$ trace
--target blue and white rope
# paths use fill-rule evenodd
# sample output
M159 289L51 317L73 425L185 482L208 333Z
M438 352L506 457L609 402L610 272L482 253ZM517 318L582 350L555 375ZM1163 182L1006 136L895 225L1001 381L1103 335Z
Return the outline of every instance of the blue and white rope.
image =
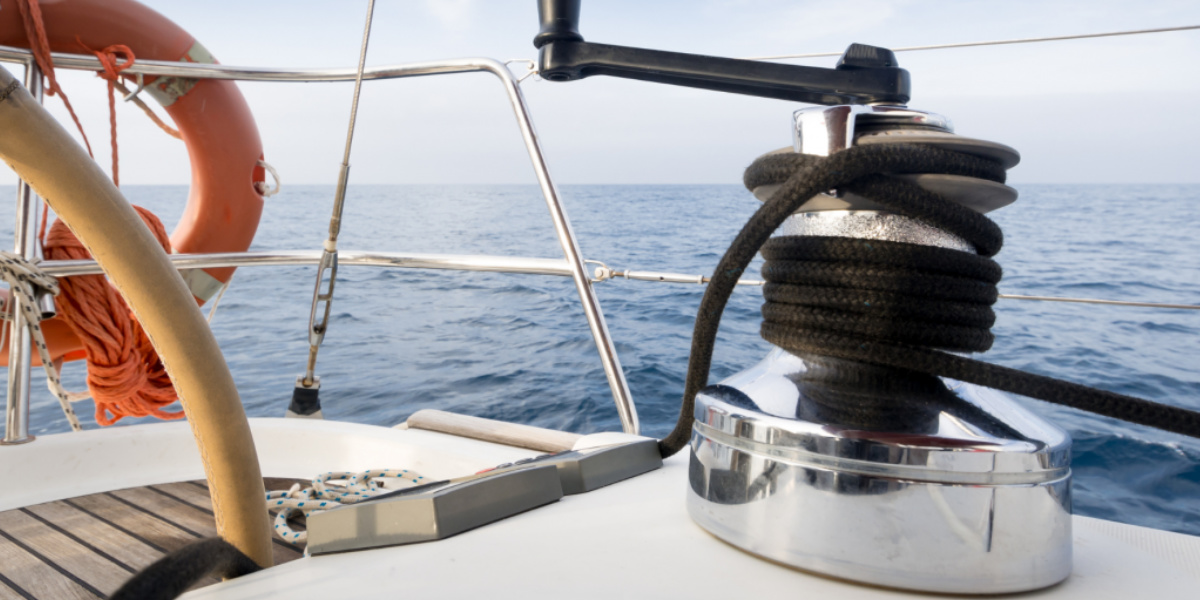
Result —
M407 482L412 486L420 485L426 482L425 478L417 473L402 469L378 469L361 472L328 472L313 479L311 487L302 490L297 482L289 490L268 492L265 497L268 509L281 509L274 518L274 530L283 540L296 544L306 542L307 532L293 530L288 524L288 519L300 511L307 517L314 513L356 503L393 490L385 488L376 480L383 478L396 479ZM331 483L339 480L345 483Z

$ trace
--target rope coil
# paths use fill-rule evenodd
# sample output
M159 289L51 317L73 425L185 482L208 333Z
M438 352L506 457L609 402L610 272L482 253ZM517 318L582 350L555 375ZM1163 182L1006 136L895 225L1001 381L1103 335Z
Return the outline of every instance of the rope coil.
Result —
M289 490L266 492L267 509L280 509L274 520L274 531L284 540L296 544L304 543L308 537L306 531L296 531L288 523L289 519L301 513L306 517L312 514L363 501L384 493L395 491L383 487L377 480L382 478L397 479L408 482L413 486L424 484L426 479L417 473L401 469L378 469L359 472L329 472L314 478L310 487L301 491L299 483L293 485ZM338 480L345 481L342 485L332 484Z
M175 389L152 344L120 295L101 274L66 278L60 283L61 291L57 305L60 314L87 350L88 386L95 403L95 418L99 424L108 426L125 417L153 416L168 420L184 418L183 411L169 412L162 409L178 400ZM91 259L90 253L63 222L57 220L48 232L45 247L46 258L53 260ZM161 221L146 209L135 206L136 210L167 253L171 252L170 239Z
M683 448L690 440L695 396L707 383L715 339L722 312L741 274L761 247L768 262L763 269L765 302L762 338L794 354L835 358L947 377L1190 436L1200 437L1200 413L961 357L941 350L981 352L991 346L992 305L1002 270L989 258L999 251L1004 238L998 226L983 215L891 175L939 173L1003 182L1006 174L999 162L929 146L899 143L873 146L855 146L827 157L788 153L763 156L747 169L745 183L749 189L772 183L780 186L743 227L718 264L697 314L681 412L674 430L659 442L664 458ZM945 230L973 243L980 256L949 249L863 239L807 236L769 239L773 232L808 199L829 189L846 189L882 205L885 209Z

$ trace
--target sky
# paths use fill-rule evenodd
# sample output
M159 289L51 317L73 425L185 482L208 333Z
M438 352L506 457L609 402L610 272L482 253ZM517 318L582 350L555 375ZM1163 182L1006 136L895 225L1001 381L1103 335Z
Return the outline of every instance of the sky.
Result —
M946 114L960 133L1007 144L1020 150L1024 161L1010 173L1013 183L1200 183L1200 168L1194 143L1200 136L1200 111L1188 107L1200 94L1200 31L1023 45L902 53L897 56L914 80L911 107ZM1072 34L1200 24L1200 1L1010 0L1004 2L900 0L720 0L668 1L584 0L580 30L589 41L734 57L842 50L852 41L888 47ZM790 144L791 115L801 104L600 77L565 84L531 79L522 84L553 175L559 184L738 184L745 167L759 154ZM534 175L500 84L486 73L365 83L352 156L351 184L534 184ZM366 0L261 2L152 0L147 3L188 30L224 64L281 67L348 67L356 64L367 4ZM371 66L456 57L535 58L536 0L378 0L367 64ZM241 83L263 136L266 156L287 184L331 184L336 181L349 115L352 84ZM129 103L118 108L122 184L187 184L190 169L183 144L161 133ZM62 72L60 80L82 117L102 167L109 169L105 84L88 73ZM835 58L791 62L831 68ZM67 123L60 101L51 97L47 106ZM15 176L0 164L0 184L15 183ZM20 77L20 65L3 65Z

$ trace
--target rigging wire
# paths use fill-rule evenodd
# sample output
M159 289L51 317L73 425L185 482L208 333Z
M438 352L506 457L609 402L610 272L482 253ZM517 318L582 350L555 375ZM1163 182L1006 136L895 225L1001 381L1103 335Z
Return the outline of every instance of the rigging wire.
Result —
M709 284L712 277L701 275L613 269L601 261L589 260L584 262L598 265L592 283L599 283L619 278L637 281L692 284ZM1042 301L1154 308L1194 310L1200 310L1200 305L1112 300L1011 294L998 294L997 299ZM742 278L735 283L739 286L763 286L766 282L761 280Z
M1002 45L1098 38L1183 31L1200 29L1200 25L1185 26L1134 30L1032 38L1018 38L1012 39L944 44L889 48L893 52L901 52ZM743 57L742 60L783 60L828 57L837 57L843 55L844 51L768 56Z
M1195 310L1200 310L1200 305L1123 301L1080 298L1001 294L997 297L1001 299L1024 300L1075 303L1138 307Z

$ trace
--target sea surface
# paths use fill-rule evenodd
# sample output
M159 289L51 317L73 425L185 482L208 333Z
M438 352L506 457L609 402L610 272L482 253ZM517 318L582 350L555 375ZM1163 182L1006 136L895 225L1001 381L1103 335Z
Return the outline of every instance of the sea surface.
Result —
M417 409L432 408L579 432L620 429L616 413L571 280L562 277L346 267L339 273L331 323L317 363L326 418L384 425L398 424ZM1003 293L1200 304L1200 185L1030 185L1020 186L1021 200L993 215L1005 230ZM1003 300L997 304L996 344L984 360L1170 404L1200 409L1200 311L1174 310ZM543 199L535 186L352 186L340 244L343 250L561 257ZM736 231L759 204L738 185L588 186L563 186L561 193L585 256L618 269L709 274ZM1037 401L1022 400L1028 407L1071 432L1074 439L1074 509L1079 514L1200 535L1200 442ZM306 329L315 269L310 267L239 269L213 324L251 416L282 416L307 355ZM703 286L615 280L596 285L647 435L664 435L677 416L693 321ZM318 250L327 233L333 186L291 186L269 200L253 250ZM738 290L722 321L711 380L715 382L760 360L769 347L758 335L760 289L751 287ZM129 186L127 197L175 223L186 200L186 186ZM39 436L68 430L53 397L39 383L34 391L32 429ZM83 366L77 362L65 368L68 387L83 389ZM88 427L95 427L88 406L80 410Z

